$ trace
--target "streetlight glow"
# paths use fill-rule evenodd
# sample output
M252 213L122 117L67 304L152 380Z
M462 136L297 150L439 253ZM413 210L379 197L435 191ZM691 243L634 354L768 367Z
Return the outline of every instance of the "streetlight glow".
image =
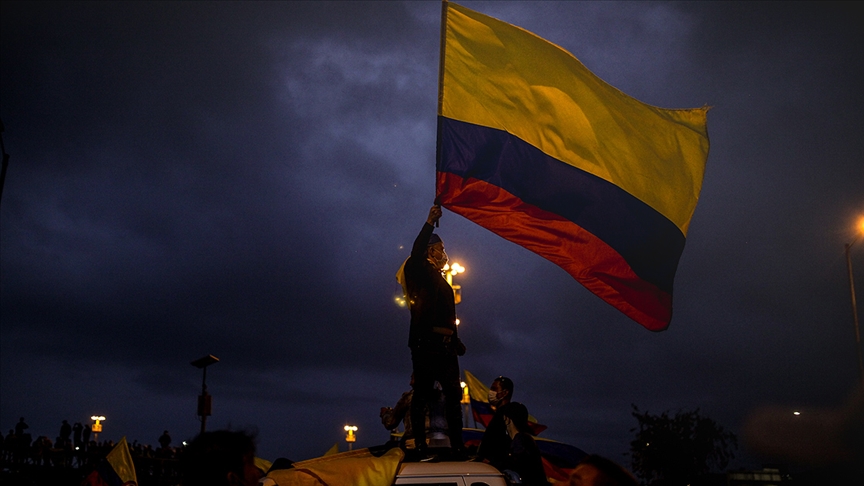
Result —
M461 286L453 283L453 276L465 272L465 268L458 263L452 262L445 265L442 271L443 276L449 285L453 288L454 294L455 304L461 303Z
M345 440L348 444L349 450L352 450L353 444L356 440L355 432L358 430L358 426L346 425L345 424L344 429L347 433Z
M98 435L103 429L102 425L102 421L106 420L105 416L100 416L94 415L90 417L95 423L91 426L91 430L94 434L94 440L98 442Z

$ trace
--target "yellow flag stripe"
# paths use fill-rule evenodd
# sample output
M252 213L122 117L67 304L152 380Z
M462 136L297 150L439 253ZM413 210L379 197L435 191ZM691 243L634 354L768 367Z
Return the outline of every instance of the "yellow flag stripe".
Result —
M628 96L597 77L568 52L527 31L450 2L446 12L445 57L441 90L440 116L505 131L536 147L553 158L611 182L650 206L670 220L686 235L700 193L709 144L706 125L707 108L669 110L648 105Z

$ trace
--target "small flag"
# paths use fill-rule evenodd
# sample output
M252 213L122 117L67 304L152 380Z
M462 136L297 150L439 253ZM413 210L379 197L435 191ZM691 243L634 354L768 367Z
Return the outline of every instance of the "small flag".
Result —
M120 441L104 459L97 465L96 469L85 478L83 484L85 486L137 486L137 477L134 465L125 436Z
M488 428L489 423L492 419L495 412L490 405L488 396L490 389L468 371L464 369L465 377L465 381L467 386L471 404L473 419ZM532 435L538 435L543 431L547 429L547 425L539 424L533 416L529 415L528 424L532 431Z

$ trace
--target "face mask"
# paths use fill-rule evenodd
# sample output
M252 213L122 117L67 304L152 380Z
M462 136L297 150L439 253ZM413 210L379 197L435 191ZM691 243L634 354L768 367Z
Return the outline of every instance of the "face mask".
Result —
M443 250L441 252L436 254L437 258L430 255L429 259L437 268L443 270L449 261L449 258Z
M498 397L496 392L492 390L489 390L488 395L488 399L490 403L494 405L495 404L499 402Z

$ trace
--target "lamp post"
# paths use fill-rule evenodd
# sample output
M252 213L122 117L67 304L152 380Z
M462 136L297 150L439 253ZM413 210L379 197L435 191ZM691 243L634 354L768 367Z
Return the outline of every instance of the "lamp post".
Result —
M470 403L470 394L468 386L466 382L462 381L460 383L462 390L462 397L460 402L463 408L464 427L469 427Z
M850 250L864 231L864 217L859 221L858 232L852 242L845 244L845 252L849 282L853 320L856 341L855 345L858 363L859 377L859 385L864 392L864 361L862 361L861 342L857 306L852 266L851 261Z
M454 262L453 263L445 265L444 270L444 276L448 283L453 287L455 304L461 303L461 285L453 284L453 276L465 272L465 268L458 263Z
M102 423L100 423L106 419L104 416L99 416L94 415L90 417L94 422L93 426L92 424L91 430L94 434L94 442L98 442L98 436L101 431L102 433Z
M197 414L201 419L201 428L200 432L203 434L206 428L206 423L207 417L211 415L212 409L212 397L208 394L206 384L206 370L208 366L219 361L219 359L212 355L207 355L189 363L199 369L203 369L202 393L198 398Z
M343 427L347 434L345 439L348 444L348 449L349 451L353 450L353 444L356 440L355 432L358 430L358 426L346 425Z

